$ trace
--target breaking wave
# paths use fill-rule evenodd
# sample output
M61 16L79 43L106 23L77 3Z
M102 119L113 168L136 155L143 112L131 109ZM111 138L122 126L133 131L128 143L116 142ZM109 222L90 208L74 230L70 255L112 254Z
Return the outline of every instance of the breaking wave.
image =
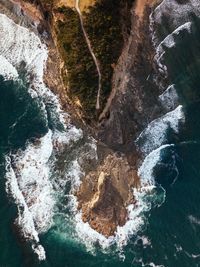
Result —
M36 138L32 141L26 141L26 149L19 149L15 152L7 154L6 159L6 190L8 194L17 207L18 213L15 223L20 232L20 235L31 244L33 250L37 255L39 260L43 260L46 258L45 251L40 243L39 234L49 229L53 221L53 212L55 204L54 193L52 184L50 180L51 174L51 157L59 150L71 142L75 142L82 137L82 131L77 129L69 123L69 116L62 111L57 97L47 88L43 82L43 73L48 54L47 48L33 32L16 24L5 15L0 14L0 57L1 61L0 74L7 80L21 80L20 73L24 71L26 74L26 78L30 84L28 91L33 99L42 99L42 103L41 107L45 116L47 127L50 119L52 127L42 138ZM12 125L13 129L17 122Z

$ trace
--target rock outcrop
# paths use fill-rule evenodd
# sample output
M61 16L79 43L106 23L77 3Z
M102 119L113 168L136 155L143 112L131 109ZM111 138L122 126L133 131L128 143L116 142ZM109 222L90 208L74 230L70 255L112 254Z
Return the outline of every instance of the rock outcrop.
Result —
M106 236L114 235L117 226L123 226L128 219L127 208L128 205L134 202L134 197L132 191L132 187L139 187L139 178L135 169L129 165L126 157L113 154L108 154L100 166L98 166L97 170L89 173L84 179L77 194L80 209L82 210L82 218L84 222L89 222L92 228Z

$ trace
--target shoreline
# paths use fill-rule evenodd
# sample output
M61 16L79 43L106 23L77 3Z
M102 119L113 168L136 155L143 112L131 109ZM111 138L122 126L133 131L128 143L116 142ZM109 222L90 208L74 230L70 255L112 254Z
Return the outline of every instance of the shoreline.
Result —
M83 222L89 222L90 226L98 232L103 234L108 237L114 235L117 227L125 225L128 220L128 206L134 202L134 198L131 193L132 188L138 187L140 178L137 175L137 169L129 164L129 161L126 155L121 152L119 156L111 149L105 145L103 146L97 143L97 147L99 158L97 161L97 168L93 169L92 172L87 173L82 181L82 184L77 193L79 207L82 211L82 218ZM58 96L64 110L71 115L70 120L76 125L81 123L81 128L85 128L87 135L90 131L87 124L82 125L82 121L79 121L76 110L70 105L63 82L61 74L62 70L62 60L60 56L56 42L55 30L53 20L51 25L44 18L40 10L33 6L20 5L22 1L17 1L11 0L11 3L16 4L20 6L22 16L27 16L30 14L35 14L32 9L37 9L37 12L40 12L40 22L37 21L38 15L36 17L31 16L32 21L28 27L30 30L34 30L40 38L42 42L46 44L48 51L48 57L46 62L46 66L43 79L47 87ZM89 199L86 192L88 192L92 189L87 187L87 182L90 177L96 177L94 181L92 192ZM110 194L110 198L107 201L107 205L104 200L106 194ZM126 177L129 181L127 185L124 177ZM33 24L37 24L37 28L33 28ZM96 129L91 128L93 134ZM31 11L26 9L31 7ZM134 161L137 161L135 156Z
M127 144L124 150L120 150L120 145L116 140L112 140L116 146L113 150L111 144L109 147L109 142L100 142L97 137L97 151L98 157L96 165L91 167L87 171L90 162L83 163L83 169L85 173L82 183L76 194L79 205L78 210L82 210L82 218L83 222L88 222L93 229L107 237L114 235L118 227L124 227L129 220L128 209L129 205L135 205L135 197L132 191L141 187L141 181L138 175L138 166L139 162L142 158L142 153L140 153L134 143L134 139ZM47 46L48 52L48 57L46 62L45 71L43 78L45 84L59 99L63 108L70 116L69 120L75 125L85 130L86 135L96 134L98 129L90 127L83 122L78 114L77 110L71 104L67 96L67 90L63 84L62 75L62 71L63 63L58 50L57 39L54 24L54 16L52 19L52 24L46 21L39 7L19 5L24 2L19 1L10 0L10 3L18 5L18 10L23 18L31 14L32 21L27 28L37 31L37 35L43 43ZM132 18L133 22L132 26L132 30L137 29L137 35L144 29L142 27L148 26L148 17L150 10L147 10L143 18L145 20L138 22L137 17L134 13ZM139 37L135 41L134 36L130 35L130 45L136 44L137 46L133 49L135 62L134 71L137 71L138 67L141 63L141 59L138 55L141 41ZM146 49L150 49L149 38L145 34L142 38L146 39ZM127 51L126 56L122 64L126 71L126 61L130 51ZM108 135L113 138L112 134L114 129L113 128L105 130ZM122 122L116 125L116 131L121 130ZM114 113L122 106L114 104ZM137 75L142 74L134 72L134 80L138 81ZM37 24L36 22L39 16L41 20ZM134 99L132 99L132 104L135 104ZM144 82L142 79L140 86ZM35 18L33 14L37 14ZM85 169L84 165L88 165ZM149 58L147 62L149 65Z

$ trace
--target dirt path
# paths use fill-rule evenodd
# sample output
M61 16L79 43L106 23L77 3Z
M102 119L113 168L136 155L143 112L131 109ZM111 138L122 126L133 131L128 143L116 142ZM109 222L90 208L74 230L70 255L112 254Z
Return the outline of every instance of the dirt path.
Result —
M79 7L79 0L76 0L76 2L75 7L79 15L81 26L83 32L88 48L96 66L96 67L98 74L98 90L96 104L96 109L99 110L100 108L100 101L101 87L101 83L102 77L100 69L100 65L93 51L88 35L84 27L84 25L81 11Z

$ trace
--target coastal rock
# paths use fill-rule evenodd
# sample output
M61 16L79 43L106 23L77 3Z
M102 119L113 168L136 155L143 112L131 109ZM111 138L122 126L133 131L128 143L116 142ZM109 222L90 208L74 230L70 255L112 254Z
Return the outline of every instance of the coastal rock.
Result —
M125 156L118 156L115 154L109 154L101 165L96 170L91 172L84 178L77 195L79 207L82 211L82 218L84 222L89 222L90 226L94 229L106 236L112 235L115 233L117 226L123 226L127 220L128 215L127 210L128 205L134 202L134 197L132 191L132 187L139 187L139 178L135 169L130 166Z

